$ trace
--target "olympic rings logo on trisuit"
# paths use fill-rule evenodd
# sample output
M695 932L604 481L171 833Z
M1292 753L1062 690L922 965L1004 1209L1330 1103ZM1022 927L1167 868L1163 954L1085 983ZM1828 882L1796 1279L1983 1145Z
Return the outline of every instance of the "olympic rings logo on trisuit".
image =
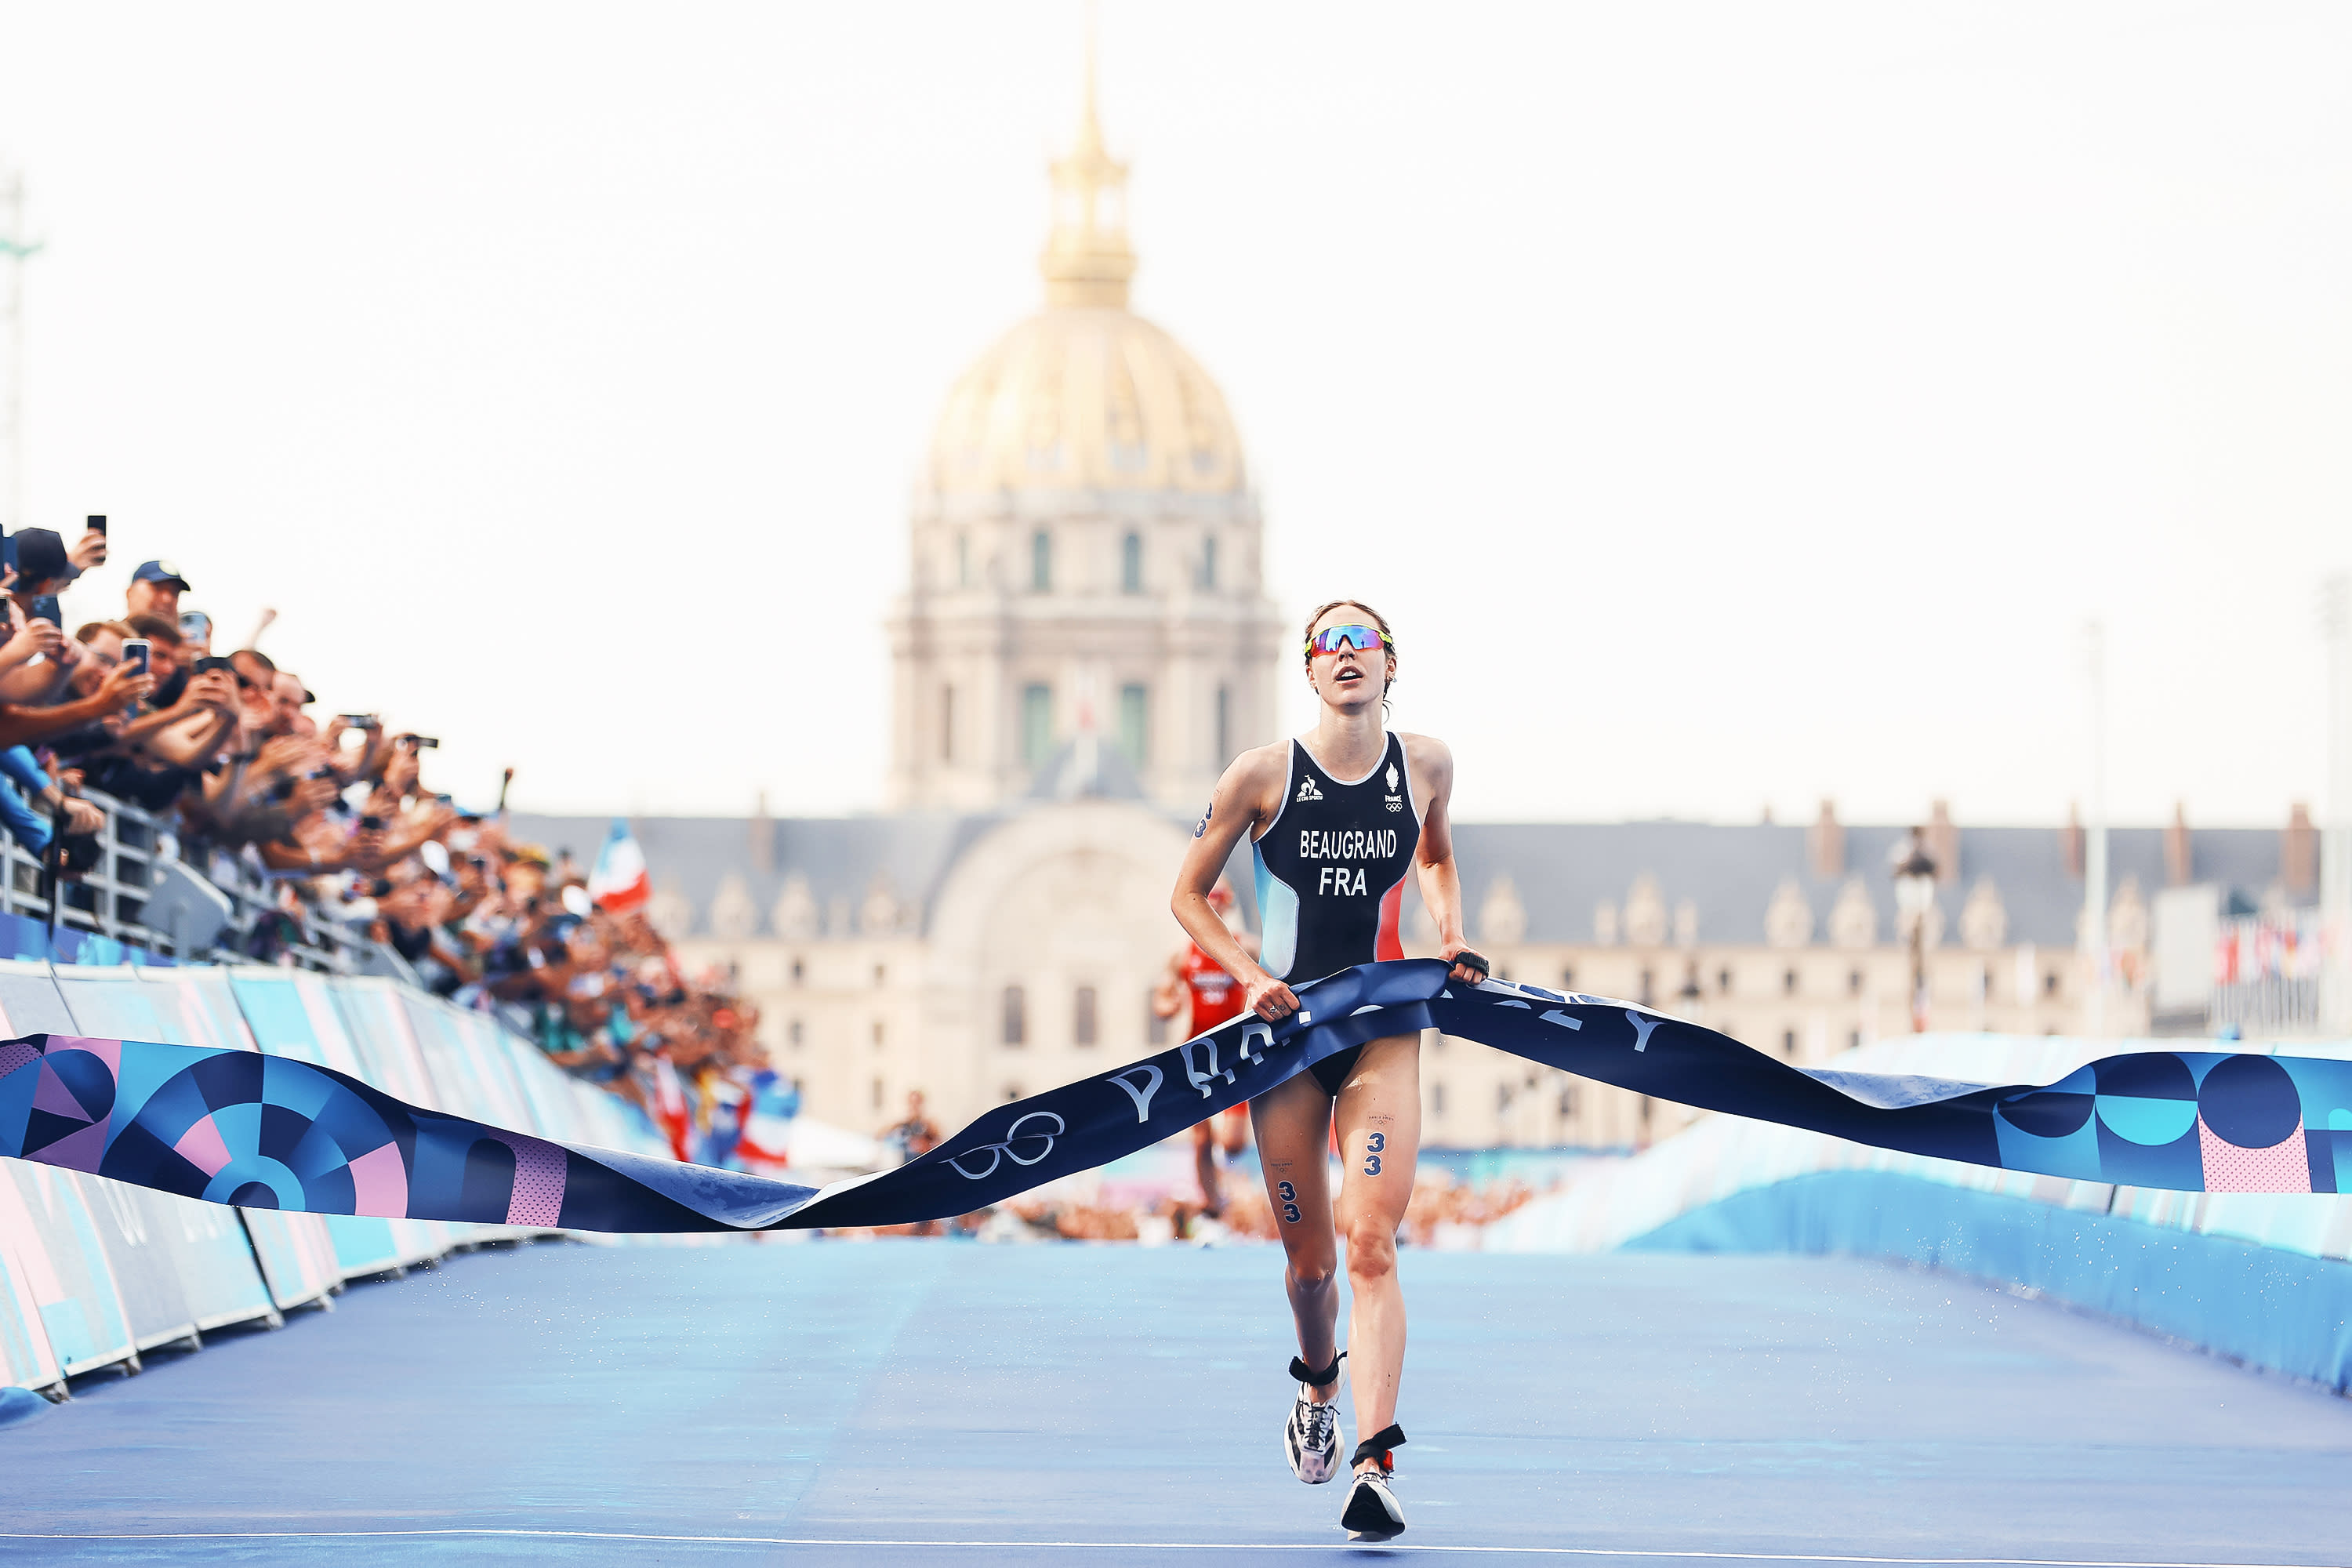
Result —
M982 1180L996 1172L1003 1159L1009 1158L1017 1165L1029 1166L1038 1163L1051 1153L1055 1137L1066 1131L1065 1120L1055 1111L1032 1111L1015 1121L1008 1130L1005 1140L982 1145L949 1158L947 1163L968 1180ZM978 1173L964 1170L960 1162L961 1158L983 1150L991 1153L990 1164ZM1055 1124L1050 1133L1021 1134L1019 1128L1030 1120L1052 1120ZM1018 1142L1042 1142L1044 1146L1034 1157L1023 1158L1012 1146Z

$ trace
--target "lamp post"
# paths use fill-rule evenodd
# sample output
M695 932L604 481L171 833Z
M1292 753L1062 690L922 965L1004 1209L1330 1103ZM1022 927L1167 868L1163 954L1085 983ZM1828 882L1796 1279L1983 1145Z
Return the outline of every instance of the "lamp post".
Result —
M2108 851L2105 788L2105 695L2103 622L2095 618L2084 625L2081 647L2087 683L2090 753L2089 819L2084 858L2084 897L2080 943L2088 960L2086 1032L2095 1038L2106 1035L2106 994L2109 981L2108 914Z
M1927 852L1924 831L1914 826L1904 845L1898 848L1893 871L1899 929L1907 936L1911 963L1910 1005L1912 1032L1924 1033L1927 1026L1927 988L1924 960L1925 930L1934 904L1937 864Z
M2352 1037L2352 574L2332 574L2323 584L2321 616L2327 665L2327 760L2326 805L2321 847L2322 973L2320 994L2321 1027L2338 1037Z

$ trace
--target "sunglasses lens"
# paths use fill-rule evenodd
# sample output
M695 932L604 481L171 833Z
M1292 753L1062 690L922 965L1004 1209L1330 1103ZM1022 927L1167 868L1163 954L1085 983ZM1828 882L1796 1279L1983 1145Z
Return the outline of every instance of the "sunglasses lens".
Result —
M1373 628L1358 626L1330 627L1316 635L1311 645L1317 653L1334 653L1349 648L1368 651L1381 647L1383 643L1380 634Z

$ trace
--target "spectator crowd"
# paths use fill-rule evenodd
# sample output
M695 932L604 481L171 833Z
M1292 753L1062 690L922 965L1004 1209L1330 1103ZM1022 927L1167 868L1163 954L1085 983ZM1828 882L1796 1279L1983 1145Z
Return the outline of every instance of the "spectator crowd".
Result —
M106 520L96 518L70 548L56 531L27 528L0 542L0 829L42 863L44 879L68 887L99 862L105 816L89 795L109 795L162 818L183 860L221 882L264 889L257 905L219 939L247 961L288 961L307 927L339 927L396 952L425 987L460 1005L491 1012L537 1041L555 1063L635 1104L664 1131L677 1156L726 1163L779 1159L742 1135L755 1103L777 1099L751 1011L715 974L688 975L641 909L600 906L572 857L509 837L503 798L487 814L428 789L422 775L436 738L389 731L375 714L350 710L321 719L305 681L254 646L223 649L184 574L170 560L146 560L133 571L120 613L66 603L78 579L108 559Z

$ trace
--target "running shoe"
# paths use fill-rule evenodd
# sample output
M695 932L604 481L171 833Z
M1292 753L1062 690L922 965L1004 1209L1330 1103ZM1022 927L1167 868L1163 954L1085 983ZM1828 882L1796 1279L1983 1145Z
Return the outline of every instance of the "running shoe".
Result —
M1300 1385L1284 1430L1285 1453L1295 1476L1305 1484L1323 1484L1334 1479L1339 1463L1337 1400L1320 1405L1310 1398L1312 1370L1294 1357L1290 1371ZM1339 1358L1335 1359L1322 1384L1337 1381Z
M1402 1509L1394 1489L1397 1481L1391 1449L1405 1441L1401 1429L1393 1426L1359 1447L1353 1458L1360 1463L1368 1458L1375 1462L1371 1467L1355 1473L1339 1523L1354 1542L1385 1542L1402 1533L1406 1527Z

